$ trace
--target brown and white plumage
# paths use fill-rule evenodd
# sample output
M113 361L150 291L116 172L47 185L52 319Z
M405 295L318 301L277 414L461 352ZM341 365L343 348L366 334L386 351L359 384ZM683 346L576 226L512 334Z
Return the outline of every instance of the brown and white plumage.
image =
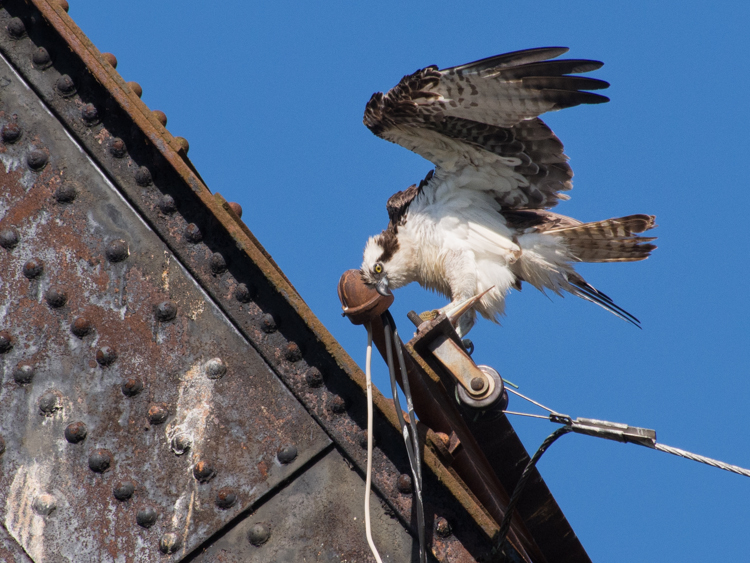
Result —
M633 323L637 320L583 280L572 268L576 261L601 262L644 260L654 248L653 238L638 236L654 226L654 216L636 215L585 224L547 210L568 197L573 175L560 141L538 115L576 105L608 102L608 98L590 91L609 87L605 81L573 75L595 70L603 63L586 60L550 60L565 53L567 48L551 47L514 52L447 69L430 66L405 77L386 94L375 93L366 106L364 122L374 134L412 150L437 165L423 182L389 198L387 207L390 220L387 229L367 242L362 269L363 280L383 291L416 281L425 287L439 291L457 303L495 286L474 308L484 316L494 320L503 313L505 294L525 281L542 290L567 291L598 304ZM469 315L459 331L465 334L474 322Z

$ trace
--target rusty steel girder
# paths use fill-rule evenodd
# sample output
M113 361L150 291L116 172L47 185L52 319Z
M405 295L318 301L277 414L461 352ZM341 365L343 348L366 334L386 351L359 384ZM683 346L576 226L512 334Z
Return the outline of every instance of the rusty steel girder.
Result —
M187 143L166 131L163 113L150 111L139 99L140 85L124 82L114 68L114 57L100 54L67 15L60 0L4 0L0 10L0 302L0 561L177 561L370 560L360 514L363 491L365 402L364 375L315 317L230 204L209 192L187 157ZM431 553L441 562L486 560L497 525L450 467L429 447L425 452L425 502ZM397 562L414 557L412 493L406 456L393 404L376 392L374 475L374 532L383 553Z

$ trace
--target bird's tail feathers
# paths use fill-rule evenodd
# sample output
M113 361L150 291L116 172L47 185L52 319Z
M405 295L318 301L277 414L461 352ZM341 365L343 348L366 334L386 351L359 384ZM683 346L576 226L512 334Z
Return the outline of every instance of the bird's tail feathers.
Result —
M583 278L576 274L567 278L570 284L568 291L574 295L600 306L618 317L634 325L639 328L641 328L640 322L637 318L614 303L612 299L586 282Z
M584 262L617 262L638 261L646 259L656 247L652 242L657 237L643 237L637 235L655 227L655 216L640 214L628 216L546 230L545 234L561 236L573 257Z

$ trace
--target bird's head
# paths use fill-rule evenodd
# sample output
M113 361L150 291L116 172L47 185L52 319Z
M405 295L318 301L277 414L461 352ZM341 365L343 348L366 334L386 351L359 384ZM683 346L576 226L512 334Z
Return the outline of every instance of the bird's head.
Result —
M411 264L404 247L395 231L391 229L387 229L381 233L369 238L365 248L361 271L362 279L367 285L376 289L380 294L385 296L390 295L390 290L403 286L412 281L410 274Z

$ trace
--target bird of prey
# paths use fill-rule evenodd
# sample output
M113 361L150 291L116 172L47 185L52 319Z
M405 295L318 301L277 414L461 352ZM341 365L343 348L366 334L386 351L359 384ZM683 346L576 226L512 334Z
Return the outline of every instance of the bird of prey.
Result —
M436 166L423 181L391 196L387 202L388 228L367 240L361 272L364 283L384 294L413 282L447 296L452 302L442 309L447 312L466 300L486 292L461 319L456 331L464 337L474 324L477 312L496 323L504 311L505 295L513 288L520 290L523 282L561 294L565 291L599 305L636 326L640 322L583 279L574 269L575 262L620 262L644 260L654 248L652 237L638 236L654 227L655 216L640 214L585 223L550 211L572 186L572 172L560 141L538 115L582 104L599 104L610 100L592 91L609 87L606 81L576 75L599 69L603 63L590 60L553 60L569 50L562 47L546 47L512 52L441 70L434 65L406 76L386 94L376 92L365 106L364 123L375 135L405 147L428 159Z

